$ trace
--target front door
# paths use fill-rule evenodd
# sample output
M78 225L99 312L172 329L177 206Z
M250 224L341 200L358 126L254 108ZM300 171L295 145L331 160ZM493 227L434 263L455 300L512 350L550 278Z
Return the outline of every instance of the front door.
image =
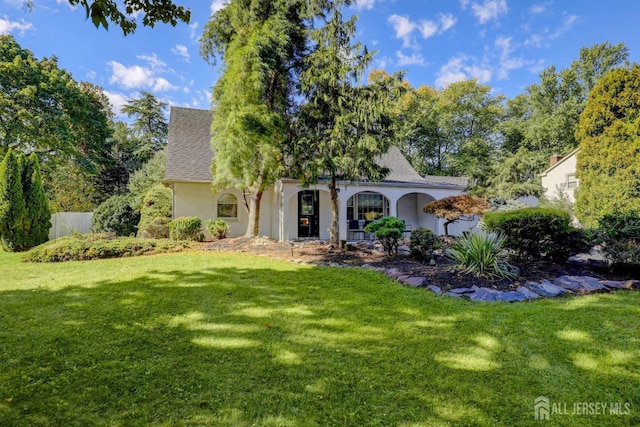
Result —
M319 237L319 218L318 214L319 206L319 192L312 190L306 190L298 192L298 205L299 209L298 214L298 237L302 238L311 237Z

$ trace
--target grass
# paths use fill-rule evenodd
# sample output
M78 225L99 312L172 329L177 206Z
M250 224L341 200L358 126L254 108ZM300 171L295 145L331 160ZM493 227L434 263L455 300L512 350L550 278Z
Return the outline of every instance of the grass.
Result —
M134 258L48 264L19 263L19 255L0 252L0 425L5 426L251 426L361 426L538 425L533 416L534 399L542 395L572 411L574 402L630 402L629 415L551 415L550 425L639 425L640 413L640 292L624 292L514 304L488 304L438 297L424 291L402 287L375 272L302 266L247 255L190 252Z

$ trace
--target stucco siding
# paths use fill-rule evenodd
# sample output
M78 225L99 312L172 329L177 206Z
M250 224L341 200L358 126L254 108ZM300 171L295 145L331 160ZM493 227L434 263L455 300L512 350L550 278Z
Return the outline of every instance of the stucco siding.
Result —
M560 193L565 194L567 198L570 202L575 202L574 192L574 188L567 188L567 178L569 174L576 174L577 155L573 154L563 159L553 168L549 170L541 176L542 185L545 190L545 197L550 200L557 199Z

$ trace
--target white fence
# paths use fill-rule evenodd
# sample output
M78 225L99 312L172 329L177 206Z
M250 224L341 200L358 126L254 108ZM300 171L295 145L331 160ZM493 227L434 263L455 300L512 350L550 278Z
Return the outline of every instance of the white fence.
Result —
M91 220L94 213L61 212L53 214L51 220L52 226L49 232L49 241L67 235L71 235L74 230L81 233L89 233L91 230Z

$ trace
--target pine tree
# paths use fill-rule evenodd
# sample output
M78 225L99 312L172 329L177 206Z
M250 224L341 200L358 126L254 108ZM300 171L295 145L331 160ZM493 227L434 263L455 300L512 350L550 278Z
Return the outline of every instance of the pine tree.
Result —
M12 150L8 149L6 154L3 160L0 164L0 238L3 249L11 251L22 245L26 215L25 201L23 195L21 177L20 166Z
M32 153L23 163L22 172L23 194L26 207L26 225L25 230L26 238L24 250L41 244L47 241L50 228L51 228L51 213L43 186L38 158L36 154Z

